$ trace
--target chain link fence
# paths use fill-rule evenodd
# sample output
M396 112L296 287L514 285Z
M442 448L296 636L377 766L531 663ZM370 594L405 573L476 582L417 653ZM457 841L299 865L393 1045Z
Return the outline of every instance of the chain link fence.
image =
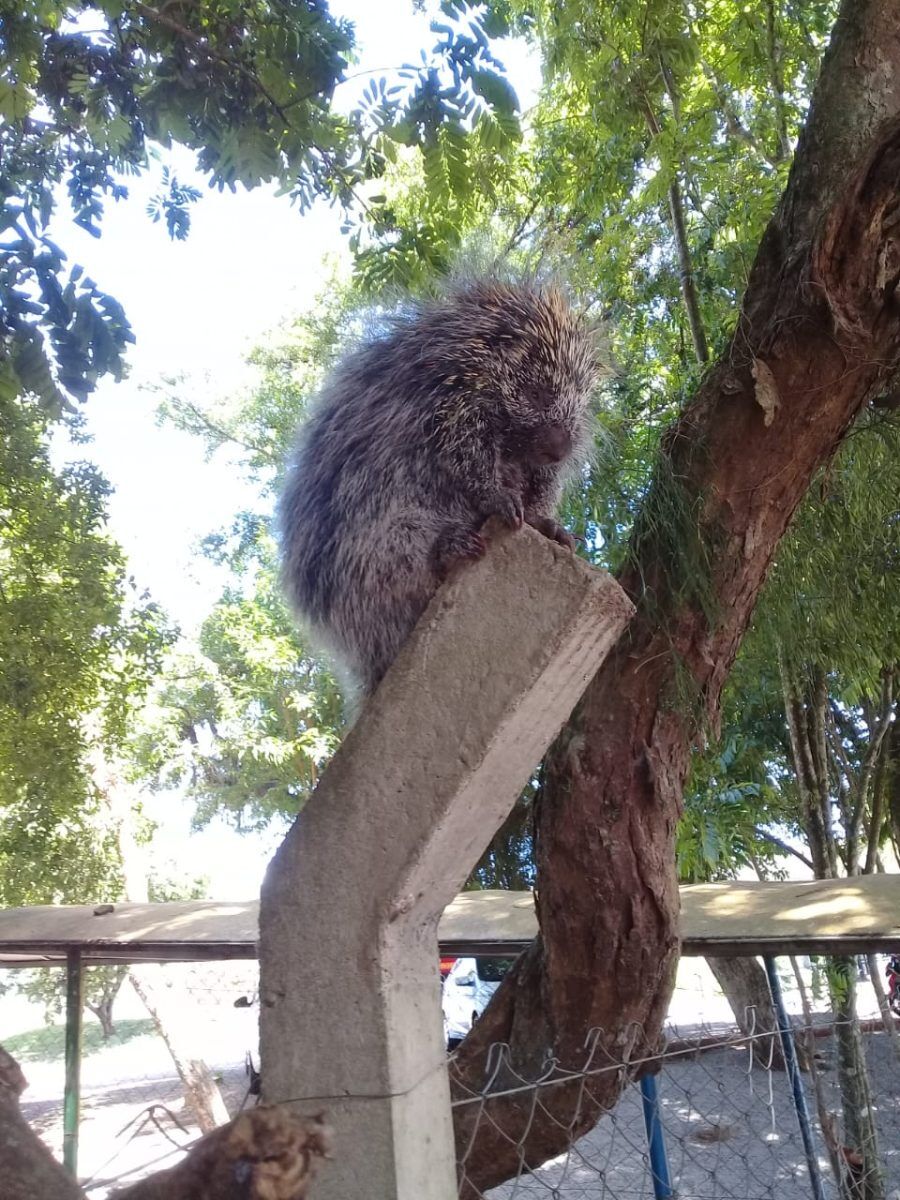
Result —
M815 1067L822 1090L825 1133L810 1077L804 1072L803 1085L808 1094L818 1186L814 1183L788 1072L775 1066L772 1034L711 1033L703 1028L670 1029L667 1049L652 1067L655 1073L628 1087L614 1109L562 1156L544 1164L528 1164L526 1128L521 1139L521 1170L515 1179L482 1195L488 1200L630 1200L678 1197L684 1200L801 1200L870 1194L840 1138L842 1109L836 1069L835 1026L819 1024L809 1030L796 1026L795 1037L808 1032L815 1041ZM897 1084L898 1068L887 1033L866 1022L864 1035L881 1153L882 1195L900 1199L900 1089ZM583 1079L587 1086L602 1073L622 1071L623 1063L598 1064L595 1048L602 1040L595 1032L587 1041ZM531 1088L534 1112L551 1110L546 1094L558 1084L549 1065L546 1079L535 1081L520 1080L516 1089ZM655 1121L663 1157L654 1161L650 1139ZM455 1101L456 1105L483 1104L482 1096ZM578 1126L578 1106L572 1111L572 1126ZM763 1051L754 1055L754 1042Z
M700 960L683 960L666 1034L667 1046L641 1081L628 1085L618 1104L564 1154L548 1163L529 1162L523 1135L518 1177L484 1194L485 1200L632 1200L639 1197L692 1200L813 1200L876 1196L900 1200L900 1069L895 1040L881 1022L870 983L859 982L859 1011L877 1133L880 1182L874 1191L860 1180L841 1102L835 1025L819 972L804 963L805 984L814 1001L804 1014L788 961L780 959L780 973L796 1039L806 1046L810 1069L799 1077L810 1115L811 1154L805 1144L790 1075L779 1064L775 1038L767 1031L740 1033L720 992ZM257 1051L257 965L251 961L136 967L139 982L153 993L169 1044L126 977L112 1007L114 1032L105 1040L96 1021L86 1013L82 1058L78 1174L89 1198L101 1200L115 1188L174 1163L202 1132L172 1052L195 1073L207 1069L206 1081L221 1100L222 1119L255 1102ZM40 1024L42 1008L9 990L0 1000L3 1035L12 1019L19 1030L0 1039L21 1064L30 1084L22 1099L23 1114L58 1156L62 1147L63 1026ZM527 1092L536 1113L561 1076L551 1061L535 1080L513 1076L505 1046L496 1046L491 1057L504 1086ZM601 1072L634 1071L635 1065L601 1060L602 1039L593 1031L586 1033L583 1067L564 1076L589 1082ZM453 1103L484 1106L484 1096L464 1096ZM460 1178L467 1178L464 1153Z

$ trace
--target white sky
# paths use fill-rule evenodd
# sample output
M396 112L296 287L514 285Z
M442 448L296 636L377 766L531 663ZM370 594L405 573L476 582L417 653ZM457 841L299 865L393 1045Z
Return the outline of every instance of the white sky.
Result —
M85 407L92 444L78 448L77 456L95 461L115 490L109 505L111 532L125 548L137 586L148 590L185 629L200 622L225 581L221 572L194 554L197 540L223 526L254 496L235 465L221 457L207 463L199 440L155 424L156 397L145 388L167 376L189 375L188 386L215 395L241 386L244 355L282 320L310 303L325 277L324 258L347 254L339 229L342 214L321 204L304 216L271 189L219 194L194 178L189 154L170 156L181 182L195 182L204 195L192 208L192 230L186 242L171 242L162 224L153 224L144 211L158 177L129 181L129 200L107 205L102 237L95 240L64 218L64 203L51 233L73 261L80 263L100 287L121 301L138 341L129 353L130 375L123 383L105 381ZM171 795L148 800L148 811L161 822L156 848L161 858L174 859L192 873L209 875L211 896L228 900L256 894L274 838L245 838L219 822L200 835L189 834L190 808ZM331 11L355 21L360 61L347 74L371 70L379 73L416 59L435 40L425 15L413 12L411 0L332 0ZM538 65L523 45L510 43L501 53L524 108L532 104L539 77ZM364 77L338 90L339 104L348 106L366 82Z

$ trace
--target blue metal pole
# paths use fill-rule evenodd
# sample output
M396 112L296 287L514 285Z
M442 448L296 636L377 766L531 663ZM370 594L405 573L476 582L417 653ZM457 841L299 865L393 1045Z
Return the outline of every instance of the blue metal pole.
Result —
M797 1115L810 1177L813 1197L817 1200L827 1200L814 1143L809 1110L797 1059L793 1028L788 1017L774 957L766 956L764 962L770 990L777 1019L784 1058L792 1090L794 1104Z
M671 1184L669 1167L660 1114L659 1099L656 1076L647 1074L640 1079L640 1087L644 1120L647 1137L655 1200L670 1200L675 1194Z

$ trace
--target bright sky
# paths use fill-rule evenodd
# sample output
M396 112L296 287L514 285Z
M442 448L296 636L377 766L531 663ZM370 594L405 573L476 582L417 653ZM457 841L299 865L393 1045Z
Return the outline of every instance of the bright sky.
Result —
M192 231L186 242L170 242L164 227L148 220L144 207L158 179L131 180L129 200L107 206L102 238L96 240L62 218L53 228L55 238L73 261L123 304L138 341L129 354L130 376L122 383L105 382L85 408L93 443L77 451L96 462L115 489L110 505L111 531L127 552L133 577L187 629L198 624L221 589L223 574L193 554L197 539L223 526L254 497L235 464L222 457L206 463L200 441L155 424L156 396L146 388L169 376L187 375L184 387L212 395L231 392L246 379L243 356L282 320L309 304L325 278L324 260L347 254L339 230L341 213L320 205L304 216L270 189L219 194L194 178L190 155L172 157L179 179L202 187L203 197L192 209ZM161 821L157 852L211 878L210 895L224 899L251 896L257 891L274 838L242 838L220 822L201 835L189 835L190 811L175 796L147 801L152 816ZM412 11L412 0L332 0L332 11L355 22L360 62L350 71L381 73L419 58L420 50L433 44L428 16ZM522 44L509 43L501 54L524 108L530 106L539 81L539 67ZM338 90L339 104L349 107L367 80L363 77Z

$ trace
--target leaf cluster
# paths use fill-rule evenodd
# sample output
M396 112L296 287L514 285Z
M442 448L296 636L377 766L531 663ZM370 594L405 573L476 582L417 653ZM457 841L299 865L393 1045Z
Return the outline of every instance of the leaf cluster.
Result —
M342 724L340 695L328 670L309 650L298 633L279 589L273 542L264 524L245 518L231 547L223 538L218 552L240 556L244 587L227 589L204 621L196 645L182 645L167 661L132 745L134 769L142 781L159 789L181 785L195 804L195 823L201 827L220 812L242 830L263 828L274 818L297 812L315 785L324 764L336 748Z

